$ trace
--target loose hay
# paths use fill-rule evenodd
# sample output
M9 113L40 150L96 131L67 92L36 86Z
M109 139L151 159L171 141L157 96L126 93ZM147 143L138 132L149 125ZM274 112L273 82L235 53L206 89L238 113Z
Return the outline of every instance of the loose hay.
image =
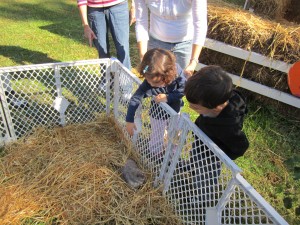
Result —
M62 128L47 129L43 128L37 129L34 134L9 145L5 149L6 154L0 160L0 224L18 224L28 222L36 222L68 224L181 224L180 220L174 214L159 190L153 189L150 175L148 173L148 182L140 189L136 191L128 187L126 183L120 178L120 169L130 154L124 143L118 137L112 123L106 119L102 119L97 122L83 125L72 125Z

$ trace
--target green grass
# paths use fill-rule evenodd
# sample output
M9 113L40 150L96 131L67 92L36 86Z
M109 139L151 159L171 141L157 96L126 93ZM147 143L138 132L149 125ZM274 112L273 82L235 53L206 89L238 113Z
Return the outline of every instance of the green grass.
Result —
M248 137L251 144L249 149L243 157L235 161L243 170L243 175L268 202L291 224L299 224L300 220L299 213L296 213L300 206L300 182L299 171L300 159L299 155L300 137L300 121L289 119L274 110L270 107L263 107L256 103L251 103L249 106L249 114L246 118L244 125L244 129Z
M96 50L88 46L87 42L84 38L79 14L75 0L54 0L50 1L34 0L1 0L0 5L0 25L2 29L0 33L0 67L55 62L60 62L89 59L93 59L98 57ZM244 129L250 141L250 148L243 157L235 161L243 170L243 175L248 181L290 224L300 224L300 137L300 121L290 119L272 109L253 101L249 106L249 113L245 120ZM134 27L131 27L130 39L132 63L134 68L139 62L134 31ZM183 110L191 115L193 121L198 116L185 105ZM229 1L243 5L244 1ZM5 153L0 149L0 156ZM113 48L113 55L116 55Z

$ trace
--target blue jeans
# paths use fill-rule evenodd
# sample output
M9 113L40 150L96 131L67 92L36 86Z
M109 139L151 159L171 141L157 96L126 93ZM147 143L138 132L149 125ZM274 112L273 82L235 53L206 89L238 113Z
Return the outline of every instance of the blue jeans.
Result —
M175 54L177 62L183 70L184 69L188 66L188 65L190 61L192 48L192 40L175 43L164 42L154 38L150 35L149 37L148 46L148 50L150 49L157 48L161 48L166 49L171 51Z
M129 69L131 68L130 58L129 51L129 18L128 3L129 2L125 1L121 3L113 6L101 8L96 8L88 7L88 18L89 24L91 28L97 37L97 39L94 39L93 42L98 51L99 58L110 58L110 48L108 30L110 30L116 49L117 53L117 58L123 65Z

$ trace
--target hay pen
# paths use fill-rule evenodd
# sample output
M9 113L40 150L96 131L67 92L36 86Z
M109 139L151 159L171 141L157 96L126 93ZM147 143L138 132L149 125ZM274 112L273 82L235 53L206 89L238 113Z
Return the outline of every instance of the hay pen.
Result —
M209 3L208 8L208 30L207 37L221 42L253 52L259 53L272 59L286 62L292 64L300 59L300 26L292 23L282 24L262 18L250 12L234 6L226 4ZM226 71L287 93L290 93L288 86L286 73L281 72L230 56L204 48L199 59L201 63L208 65L214 64L222 66Z
M180 219L176 217L159 190L152 188L151 175L145 171L148 181L138 190L130 189L120 176L120 170L128 157L135 157L119 137L113 124L109 119L101 118L96 122L83 125L71 125L61 128L48 129L42 128L36 129L34 133L5 147L4 153L0 160L0 224L34 224L38 223L49 224L181 224Z

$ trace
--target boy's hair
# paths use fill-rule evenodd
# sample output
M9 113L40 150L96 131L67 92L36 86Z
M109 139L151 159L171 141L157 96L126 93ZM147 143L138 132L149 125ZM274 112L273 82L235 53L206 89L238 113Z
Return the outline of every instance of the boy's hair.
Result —
M212 109L222 104L227 101L230 97L232 92L233 87L232 80L221 67L212 65L201 69L188 79L186 83L184 92L189 103L198 104L207 108Z
M141 76L146 78L152 79L155 77L160 77L165 84L169 84L173 81L177 74L176 61L175 55L171 52L167 50L158 48L153 48L155 49L148 50L145 54L141 63L138 68L138 72L142 75Z

